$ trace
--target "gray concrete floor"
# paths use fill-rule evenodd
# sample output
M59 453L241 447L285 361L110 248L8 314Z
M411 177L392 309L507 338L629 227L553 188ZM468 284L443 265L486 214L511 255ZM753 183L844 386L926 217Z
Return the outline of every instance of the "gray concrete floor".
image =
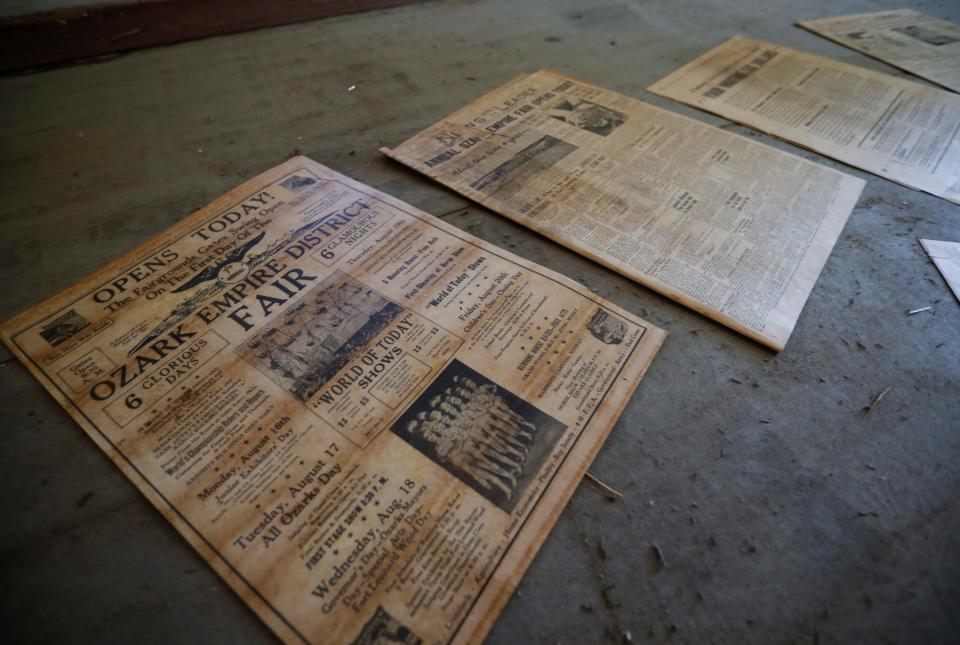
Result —
M960 23L960 5L954 2L741 0L734 2L571 0L438 2L172 46L42 73L0 78L0 317L5 318L48 297L242 181L299 152L427 210L480 237L569 275L671 333L591 470L626 496L611 503L587 484L580 487L490 635L488 643L622 641L729 642L957 642L960 638L960 334L960 307L916 241L918 237L960 240L960 208L653 96L643 88L701 52L738 32L897 75L902 73L790 25L798 19L908 5ZM778 355L485 210L378 155L377 146L395 144L514 75L547 66L867 178L867 186L818 282L786 350ZM0 640L32 642L270 642L271 636L17 362L0 363L0 403L5 423L0 463ZM871 413L861 411L887 385L893 388ZM667 566L658 571L650 548L660 548ZM906 317L905 310L929 305L934 311Z

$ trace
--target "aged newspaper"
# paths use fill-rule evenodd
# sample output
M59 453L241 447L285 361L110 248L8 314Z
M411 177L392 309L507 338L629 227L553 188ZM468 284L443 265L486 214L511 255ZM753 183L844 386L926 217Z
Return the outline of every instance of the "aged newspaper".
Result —
M920 239L921 244L928 255L932 259L958 301L960 301L960 242L952 241L944 241L928 239Z
M130 479L284 641L324 643L436 643L478 641L486 634L658 350L665 333L561 276L472 237L425 213L299 156L250 181L63 293L2 325L2 339Z
M798 22L800 26L822 36L952 90L960 93L960 26L911 10L896 10L852 15Z
M764 145L612 92L544 70L509 82L393 149L383 152L480 203L584 255L779 351L785 346L814 283L862 189L862 181Z
M711 112L900 183L960 203L960 96L946 91L752 39L736 36L648 88L651 92Z

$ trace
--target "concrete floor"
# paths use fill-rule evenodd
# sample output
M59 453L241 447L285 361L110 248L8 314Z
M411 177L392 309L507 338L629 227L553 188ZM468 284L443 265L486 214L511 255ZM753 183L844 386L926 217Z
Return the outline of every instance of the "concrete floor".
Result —
M523 72L547 66L716 125L725 122L647 94L645 86L737 31L896 75L904 74L790 25L798 19L908 5L960 23L960 4L953 2L740 0L733 2L574 0L476 0L425 4L171 46L42 73L0 78L0 317L5 318L49 296L237 184L299 152L427 210L480 237L565 273L671 332L665 345L591 470L626 496L611 503L589 485L581 486L488 638L490 643L642 641L707 642L959 642L960 630L960 309L916 238L960 239L960 208L726 123L733 130L868 179L866 188L821 276L786 350L779 355L456 196L377 154L377 146L397 143L482 93ZM0 363L0 396L6 431L0 458L0 640L32 642L269 642L273 638L15 360ZM891 391L869 414L862 409L888 385ZM650 549L656 543L667 564L659 571ZM907 317L905 310L929 305L934 311Z

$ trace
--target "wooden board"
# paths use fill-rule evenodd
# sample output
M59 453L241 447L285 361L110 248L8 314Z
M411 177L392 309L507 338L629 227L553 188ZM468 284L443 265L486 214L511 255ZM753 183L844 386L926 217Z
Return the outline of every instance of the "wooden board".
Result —
M28 69L180 42L414 3L424 0L290 0L282 2L259 2L248 0L166 0L157 2L53 12L0 21L0 73Z

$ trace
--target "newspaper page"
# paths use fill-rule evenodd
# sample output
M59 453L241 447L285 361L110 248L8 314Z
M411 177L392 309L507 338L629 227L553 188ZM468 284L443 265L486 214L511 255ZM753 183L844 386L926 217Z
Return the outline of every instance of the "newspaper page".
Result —
M862 189L862 181L764 145L612 92L546 70L510 82L394 148L383 152L489 208L778 351L784 348L814 283Z
M241 186L63 293L2 325L2 339L128 477L284 641L312 643L421 643L478 642L487 632L645 372L666 334L561 276L513 255L303 157L298 156Z
M711 112L910 187L921 190L960 204L960 96L946 91L752 39L736 36L648 88L651 92Z
M913 10L897 10L842 16L817 20L799 21L798 25L812 32L954 91L960 93L960 27L947 21L931 17Z
M960 300L960 242L925 239L919 239L920 243L942 275L948 286L959 302Z

